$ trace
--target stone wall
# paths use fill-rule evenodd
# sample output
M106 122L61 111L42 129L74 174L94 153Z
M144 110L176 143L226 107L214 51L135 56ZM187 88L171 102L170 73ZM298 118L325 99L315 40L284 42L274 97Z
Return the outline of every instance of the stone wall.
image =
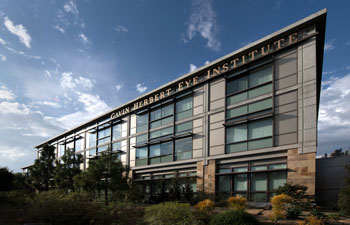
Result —
M204 165L204 161L201 161L197 162L197 191L203 191L208 194L215 194L215 180L216 164L215 160L208 160L208 165Z

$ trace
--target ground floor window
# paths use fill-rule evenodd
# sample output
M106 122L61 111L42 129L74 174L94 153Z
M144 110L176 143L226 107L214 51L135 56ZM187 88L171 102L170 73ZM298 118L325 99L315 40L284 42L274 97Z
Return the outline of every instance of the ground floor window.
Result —
M275 195L276 189L286 183L287 175L287 168L286 163L280 163L260 165L253 165L249 163L245 166L236 167L233 165L220 165L217 174L217 191L219 199L225 199L230 196L234 196L239 195L244 197L253 202L268 202L271 197Z

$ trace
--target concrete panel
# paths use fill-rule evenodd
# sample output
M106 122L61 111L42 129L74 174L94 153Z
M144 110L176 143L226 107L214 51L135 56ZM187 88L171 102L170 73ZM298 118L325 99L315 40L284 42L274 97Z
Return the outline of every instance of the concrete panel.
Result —
M291 54L287 55L280 59L276 60L275 67L275 77L276 79L280 79L284 77L288 76L297 72L297 54L295 50L293 54Z
M314 44L312 44L308 46L303 48L303 68L304 70L312 67L316 66L316 45L314 41Z
M294 144L298 143L298 133L296 132L287 134L280 135L276 135L275 138L275 146L279 146L283 145Z
M132 115L131 116L130 124L132 125L130 125L132 129L133 128L136 127L136 115L134 114Z
M219 128L223 128L224 126L223 125L224 121L219 122L210 124L210 130L218 129Z
M203 125L203 119L201 118L199 119L197 119L193 121L193 125L194 129L196 127L202 127Z
M201 127L195 127L197 128L193 128L193 133L196 134L200 134L198 133L202 134L203 130L203 128Z
M294 111L298 109L297 106L298 108L297 102L293 102L295 103L292 103L284 105L277 107L275 107L275 113L278 114L284 113L287 112Z
M203 105L204 99L204 95L203 97L204 93L202 89L201 91L198 91L194 93L193 104L194 108L195 107L202 105Z
M209 117L210 123L223 122L225 119L225 113L224 111L222 112L210 115Z
M304 101L304 107L315 105L316 105L316 96L311 96L313 97L305 98Z
M137 144L136 143L136 137L132 137L134 138L130 138L130 146Z
M130 167L135 167L136 165L135 161L130 161Z
M306 82L312 80L316 80L316 67L310 67L312 68L305 69L303 72L303 82Z
M126 156L128 155L125 154L123 155L121 155L121 160L120 160L124 165L126 162Z
M285 77L281 79L275 81L275 90L281 90L281 89L296 85L297 85L298 81L297 83L297 75L295 72L295 74L288 76Z
M304 142L312 142L317 141L317 133L316 128L314 128L310 129L304 130L304 139L303 137Z
M317 151L317 149L316 145L312 145L314 146L308 146L303 148L303 154L308 153L316 153Z
M225 81L226 80L222 79L221 80L214 84L211 83L210 86L210 101L214 101L221 98L225 97L225 90L226 86Z
M316 84L311 84L313 85L308 85L303 87L303 97L306 98L314 96L316 96Z
M278 106L279 106L292 103L297 102L298 98L297 91L293 91L279 95L275 97L275 105Z
M197 115L203 113L203 105L201 106L195 107L193 110L193 115Z
M304 119L304 129L316 128L317 126L317 118L316 120L317 113L317 109L316 105L312 105L314 106L309 106L304 108L303 112L304 116L303 121Z
M224 108L225 104L225 98L224 98L211 102L210 103L210 110L215 110L213 109L222 108L220 107Z
M297 132L298 128L297 117L297 111L293 111L291 112L285 113L277 115L275 118L275 135L279 135L288 133Z
M225 154L225 145L221 145L221 146L210 147L210 156L218 155L222 155Z
M136 160L136 149L134 148L130 148L130 160Z
M203 141L201 135L200 137L194 138L193 141L193 149L202 149L203 145Z
M194 150L193 153L193 158L198 158L202 157L202 150Z
M298 48L294 47L287 50L284 50L283 52L276 54L275 59L277 60L282 59L286 57L287 57L292 54L296 54L297 49Z
M131 128L130 131L130 135L136 134L136 128Z
M221 144L225 143L225 129L223 128L219 129L213 130L210 131L210 146L223 145Z

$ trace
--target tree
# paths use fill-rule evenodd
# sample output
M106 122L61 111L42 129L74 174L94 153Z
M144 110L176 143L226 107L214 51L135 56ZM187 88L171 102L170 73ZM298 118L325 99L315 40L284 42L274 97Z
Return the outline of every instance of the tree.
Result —
M14 182L15 177L13 173L9 171L7 167L1 167L0 170L0 191L8 191L12 190L13 184L13 180Z
M53 185L54 167L55 153L54 154L55 148L56 147L48 145L44 145L41 151L40 152L40 156L37 160L36 158L34 165L29 169L29 175L28 180L30 185L37 191L44 191L49 190Z
M347 171L347 177L345 177L344 181L345 185L341 190L339 194L338 203L338 205L342 212L347 215L350 215L350 175L349 177L350 171L350 165L348 165L345 167Z
M336 149L332 152L330 156L333 157L341 156L345 156L348 155L348 151L347 149L344 153L340 147L340 149Z
M73 178L77 175L81 173L80 166L81 163L83 162L81 154L75 154L73 149L68 149L62 157L61 160L56 160L55 163L56 165L54 173L54 182L56 187L65 190L67 194L70 191L74 191L74 182Z
M103 190L105 204L107 205L110 200L109 193L111 193L115 196L121 196L128 186L127 183L127 179L125 175L127 169L125 168L117 157L117 154L108 149L106 152L102 152L99 156L89 160L89 166L86 172L79 175L75 178L76 184L79 188L88 191L96 191L99 193Z

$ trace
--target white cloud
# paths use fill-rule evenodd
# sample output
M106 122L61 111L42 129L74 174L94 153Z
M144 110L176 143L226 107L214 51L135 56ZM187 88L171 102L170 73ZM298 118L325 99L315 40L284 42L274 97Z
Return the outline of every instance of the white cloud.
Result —
M350 130L350 91L348 85L350 82L350 73L342 77L332 77L328 80L322 82L321 100L319 112L319 121L318 125L319 133L319 141L318 145L319 153L323 154L337 148L344 148L350 146L349 136Z
M217 27L216 16L212 6L213 2L212 0L194 0L192 6L192 13L190 17L190 20L188 24L187 33L187 38L182 39L186 43L191 40L195 37L198 32L201 37L207 40L207 47L217 51L220 49L221 43L216 37L217 32L218 28Z
M61 27L58 25L56 25L52 27L54 29L59 31L63 34L65 34L65 30Z
M37 105L41 105L48 106L54 108L61 108L61 105L60 104L56 102L46 101L41 101L33 103Z
M79 85L88 90L90 90L93 86L93 84L91 80L87 78L81 77L81 76L77 79L75 79L75 83L78 85Z
M66 12L74 14L76 16L80 15L79 14L79 12L76 5L73 1L68 1L63 7Z
M52 76L50 72L48 70L44 70L45 72L45 76L50 78Z
M205 65L209 64L210 63L207 59L207 61L205 61Z
M3 85L1 85L0 88L0 99L10 100L14 100L16 97L12 92L12 91L5 86Z
M147 89L147 87L146 86L142 86L142 84L140 83L136 85L136 88L139 93L142 93L146 91Z
M122 85L118 84L115 86L117 90L120 90L122 87Z
M196 70L197 68L198 67L193 64L190 64L190 71L188 72L192 72Z
M79 37L80 41L85 45L89 44L90 42L90 41L85 34L81 33L80 32Z
M17 102L7 102L3 101L5 102L0 102L0 114L12 114L25 115L29 114L30 110L28 107L23 104L21 104Z
M72 76L72 72L63 72L62 75L62 77L60 81L60 86L64 89L73 89L77 86L76 85L74 81Z
M41 59L41 56L37 56L26 53L22 51L19 51L10 47L6 46L4 47L12 53L23 56L27 59Z
M334 44L335 40L336 39L331 40L325 43L324 48L325 51L329 51L334 49L335 48Z
M5 16L4 23L5 27L13 34L19 37L20 42L24 44L27 48L30 48L31 36L27 33L27 29L21 24L17 25L14 25L12 21L6 17Z
M5 45L7 44L7 42L0 38L0 44Z
M118 26L115 26L114 30L118 32L128 32L128 29L125 27L121 25L116 25Z
M24 152L23 149L21 149L17 147L2 146L2 148L0 150L0 158L5 159L12 161L17 161L21 159L23 157L28 156L29 153L28 152Z
M1 54L0 55L0 61L3 62L7 60L5 59L7 59L5 55Z

